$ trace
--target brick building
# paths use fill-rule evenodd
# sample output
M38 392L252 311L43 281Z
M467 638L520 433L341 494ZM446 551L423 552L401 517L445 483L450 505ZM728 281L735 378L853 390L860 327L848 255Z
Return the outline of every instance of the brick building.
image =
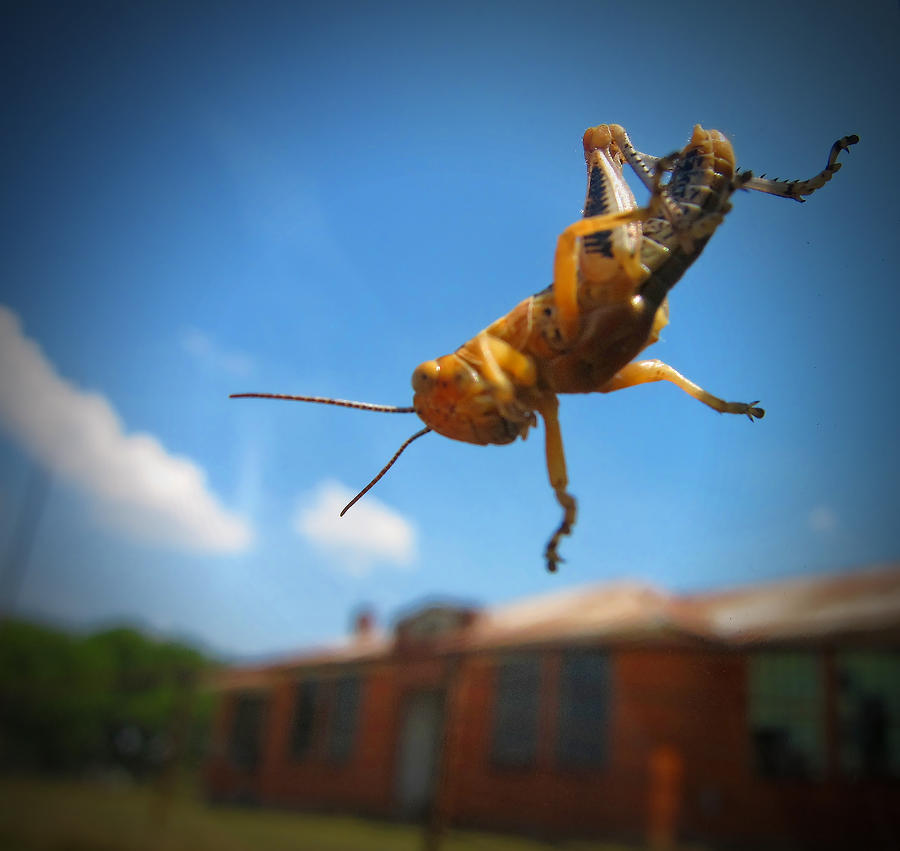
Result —
M547 836L571 835L666 840L670 837L758 847L900 848L900 564L700 595L672 596L641 584L623 583L567 590L489 609L430 604L401 619L390 632L378 632L364 615L345 642L262 667L231 669L219 681L222 696L206 771L207 790L214 799L395 817L430 816L457 826L479 826Z

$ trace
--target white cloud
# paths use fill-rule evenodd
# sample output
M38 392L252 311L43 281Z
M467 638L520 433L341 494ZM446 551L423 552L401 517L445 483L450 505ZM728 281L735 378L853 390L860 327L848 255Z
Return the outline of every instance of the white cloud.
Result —
M253 538L246 520L224 508L207 486L205 472L189 459L169 454L154 436L142 433L126 434L117 413L103 395L85 392L61 377L36 343L24 336L17 315L0 305L0 421L10 434L54 474L73 483L93 499L98 516L108 525L140 540L200 552L231 552L245 549Z
M370 571L376 563L391 564L396 567L410 567L416 555L416 537L414 528L410 521L368 494L341 518L340 511L356 493L336 481L326 481L319 484L313 494L300 501L294 514L293 525L296 532L323 552L333 557L337 565L351 575L360 576Z
M182 348L191 355L204 367L236 377L247 377L253 370L253 361L249 356L239 352L228 351L221 347L207 334L195 328L190 328L183 333L181 339Z
M807 519L808 525L814 531L821 533L827 533L833 531L839 522L836 513L827 506L821 505L815 507L808 512Z

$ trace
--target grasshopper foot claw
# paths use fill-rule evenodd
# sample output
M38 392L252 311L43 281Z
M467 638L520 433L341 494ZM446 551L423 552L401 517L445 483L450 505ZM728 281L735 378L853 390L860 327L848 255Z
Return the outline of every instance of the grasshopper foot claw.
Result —
M765 415L765 410L761 408L757 407L759 400L757 400L748 404L747 416L752 422L756 419L762 419Z
M544 555L548 572L553 573L557 572L559 564L566 561L558 553L558 546L560 538L571 533L571 527L564 523L554 534L546 546Z

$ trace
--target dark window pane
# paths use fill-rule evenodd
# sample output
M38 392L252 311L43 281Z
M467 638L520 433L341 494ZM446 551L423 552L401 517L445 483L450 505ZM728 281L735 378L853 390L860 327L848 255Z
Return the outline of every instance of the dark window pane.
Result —
M606 761L607 751L610 693L610 667L607 653L595 650L579 650L564 653L562 661L559 699L558 761L562 766L600 766Z
M754 654L749 660L748 707L751 740L755 754L758 773L767 777L820 778L824 771L824 696L821 658L818 654L802 651L771 651Z
M333 709L329 734L328 754L332 760L340 762L348 760L353 752L357 725L360 688L360 680L356 677L343 677L334 682Z
M296 695L290 743L290 751L292 758L301 759L310 753L313 743L319 688L318 682L314 680L306 680L298 684Z
M540 678L540 666L538 656L528 656L509 660L497 665L496 676L493 729L492 759L497 765L509 767L527 767L534 763L536 756Z
M236 697L230 748L230 756L233 763L245 770L253 770L260 762L262 735L266 705L265 697L257 694L244 694Z
M837 655L837 672L839 687L838 709L840 728L840 767L845 775L862 778L900 777L900 653L888 651L848 651Z

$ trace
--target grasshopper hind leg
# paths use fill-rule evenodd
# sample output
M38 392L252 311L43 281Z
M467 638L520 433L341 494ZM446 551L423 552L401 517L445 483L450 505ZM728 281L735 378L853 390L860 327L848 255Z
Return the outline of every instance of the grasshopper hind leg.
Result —
M859 142L859 135L853 134L837 140L831 147L825 168L813 177L805 180L792 180L768 179L764 177L754 177L748 172L741 173L744 179L740 188L757 191L782 197L792 198L801 202L805 200L804 196L808 196L825 185L841 167L838 157L842 151L848 151L851 147Z

